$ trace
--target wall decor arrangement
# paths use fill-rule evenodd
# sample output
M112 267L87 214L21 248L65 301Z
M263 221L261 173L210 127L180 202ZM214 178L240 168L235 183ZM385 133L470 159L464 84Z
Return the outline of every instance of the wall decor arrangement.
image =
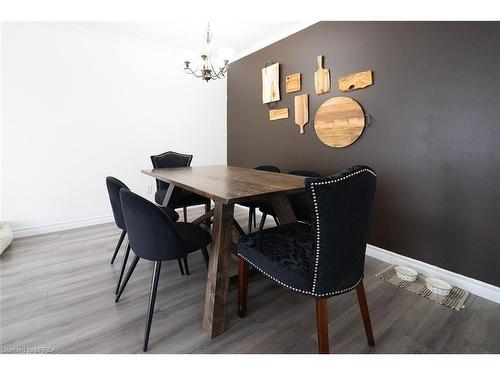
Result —
M286 79L285 81L286 85L286 93L291 93L296 92L301 90L301 73L295 73L285 77L287 78Z
M331 147L338 148L349 146L357 140L363 132L365 125L365 116L362 107L354 100L348 97L333 97L322 104L316 113L314 120L314 125L315 131L319 139L325 144Z
M309 119L309 94L304 94L302 95L298 95L294 97L295 124L299 126L300 134L304 134L304 126L308 123Z
M288 108L281 108L277 109L269 110L269 120L272 121L281 119L285 119L289 117L289 115Z
M317 58L318 66L318 70L314 73L314 77L316 94L320 95L326 93L330 92L330 73L329 69L323 68L323 55L318 55Z
M280 100L279 77L279 63L275 63L262 69L262 99L264 104L278 101Z
M339 86L339 90L343 92L347 92L367 87L373 84L373 75L371 70L367 71L361 72L351 74L340 78L338 81Z

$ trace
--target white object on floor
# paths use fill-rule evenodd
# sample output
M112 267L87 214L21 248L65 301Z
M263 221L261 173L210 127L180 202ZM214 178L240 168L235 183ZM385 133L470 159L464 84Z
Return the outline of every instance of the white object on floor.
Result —
M433 293L443 296L447 296L450 292L452 288L452 286L448 283L442 280L435 278L430 277L425 279L427 288L428 289Z
M417 279L418 273L418 272L408 267L402 266L396 266L395 269L397 276L401 279L405 281L413 282Z
M0 253L1 255L8 246L9 246L12 241L13 237L13 232L11 226L6 222L0 222Z

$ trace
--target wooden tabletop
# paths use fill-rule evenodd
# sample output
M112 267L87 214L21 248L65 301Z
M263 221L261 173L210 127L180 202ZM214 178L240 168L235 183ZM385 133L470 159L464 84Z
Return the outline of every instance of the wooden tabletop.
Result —
M252 169L228 166L218 165L214 166L204 166L180 168L143 169L142 172L157 179L196 193L224 204L230 204L257 199L275 194L289 194L304 191L304 177L280 173L269 172Z

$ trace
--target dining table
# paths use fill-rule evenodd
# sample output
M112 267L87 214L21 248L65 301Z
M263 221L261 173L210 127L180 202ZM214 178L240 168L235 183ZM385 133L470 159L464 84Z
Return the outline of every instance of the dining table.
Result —
M226 325L231 259L231 254L235 252L236 246L234 240L246 234L234 218L234 205L240 203L256 200L266 200L271 204L280 224L286 224L296 221L295 216L288 200L287 195L304 191L304 177L295 175L263 171L233 166L217 165L176 168L143 169L142 173L169 184L163 205L167 205L175 186L208 198L215 202L214 208L195 220L194 224L201 224L209 219L213 220L211 253L209 262L203 316L203 328L211 339L225 332Z

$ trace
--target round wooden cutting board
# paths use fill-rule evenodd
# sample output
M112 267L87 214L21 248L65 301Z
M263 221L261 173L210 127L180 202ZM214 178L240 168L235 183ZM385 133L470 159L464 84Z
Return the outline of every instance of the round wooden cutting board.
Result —
M356 141L363 132L365 125L365 120L364 113L360 105L354 100L348 97L335 97L326 101L321 105L316 113L314 121L314 127L317 135L320 140L327 145L332 147L339 148L345 147Z

